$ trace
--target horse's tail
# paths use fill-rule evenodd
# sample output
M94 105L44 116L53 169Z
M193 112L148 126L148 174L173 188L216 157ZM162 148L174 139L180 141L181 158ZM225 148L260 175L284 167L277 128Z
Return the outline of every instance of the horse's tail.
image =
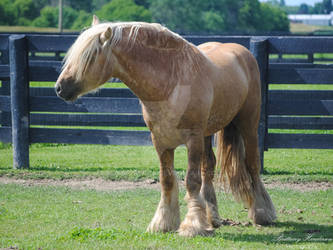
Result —
M226 190L230 190L236 199L243 201L246 207L250 208L253 204L254 192L252 180L253 177L250 170L245 162L245 153L244 142L242 137L236 126L232 122L226 127L217 133L217 166L221 166L220 180L223 184Z

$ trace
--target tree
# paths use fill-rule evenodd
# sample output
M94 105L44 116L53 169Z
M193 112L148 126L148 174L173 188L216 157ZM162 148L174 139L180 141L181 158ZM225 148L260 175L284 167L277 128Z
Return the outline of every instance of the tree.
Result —
M324 12L323 4L319 2L315 4L313 8L312 14L323 14Z
M143 7L144 6L139 6L135 4L133 0L114 0L109 3L105 5L100 9L102 10L97 11L97 14L100 18L105 19L109 21L141 21L150 22L151 20L151 12Z
M83 10L87 12L91 12L93 8L93 1L89 0L65 0L65 5L71 7L73 9L78 11Z
M322 4L323 8L323 12L327 14L330 14L332 10L332 0L323 0Z
M41 15L37 18L34 20L32 24L37 27L57 27L58 23L58 7L46 6L41 11ZM77 11L67 6L65 6L63 10L63 27L67 29L70 29L77 18L79 14Z
M203 19L205 30L205 31L214 32L220 32L220 31L225 29L225 26L224 17L219 14L219 13L211 11L208 11L203 13Z
M11 1L9 0L3 0L1 1L0 2L0 25L14 25L16 24L16 20L15 9Z
M287 15L281 8L274 6L271 5L267 3L262 3L261 8L262 13L262 17L261 30L264 31L289 31L289 21Z
M90 14L82 10L81 10L78 15L71 27L71 29L77 30L81 30L86 27L89 27L91 25L92 19L92 14Z
M16 24L19 25L30 25L31 21L37 17L38 17L39 13L39 11L38 7L33 0L16 0L13 5L15 10L16 20Z
M254 31L260 27L262 23L261 6L258 0L244 0L242 6L239 11L239 28L244 31Z
M50 6L47 6L43 8L40 13L40 16L33 21L33 26L40 27L57 27L58 23L58 9Z
M301 14L308 14L309 12L309 6L307 4L303 3L302 3L299 8L298 13Z
M205 9L203 5L208 4L203 1L187 0L176 0L172 1L164 0L154 0L151 4L150 9L153 14L153 21L164 24L169 28L176 31L180 33L197 32L204 31L204 24L202 20L202 14Z
M146 8L147 9L149 9L150 3L152 1L148 0L134 0L135 4L140 5Z

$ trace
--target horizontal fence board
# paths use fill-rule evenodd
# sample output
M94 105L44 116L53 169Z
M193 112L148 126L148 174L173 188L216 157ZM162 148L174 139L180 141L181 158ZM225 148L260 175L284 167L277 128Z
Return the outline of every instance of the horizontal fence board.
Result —
M269 133L267 139L267 144L268 148L290 148L311 149L333 149L333 134L287 134Z
M96 144L119 145L152 145L150 134L150 132L146 131L135 131L97 130L70 129L60 129L38 128L31 128L30 133L31 143L57 143L80 144Z
M67 51L69 48L73 43L77 37L76 35L28 35L28 41L29 51L34 52L50 52Z
M0 65L0 80L6 80L10 78L10 74L9 65Z
M283 90L273 90L269 91L268 104L268 115L329 115L333 115L333 91L307 91L297 90L293 91Z
M333 117L289 117L273 116L269 116L268 119L268 128L273 129L310 129L329 130L333 130Z
M312 101L302 100L304 101L298 100L269 100L268 107L268 115L322 115L326 116L329 115L333 115L333 100L321 100L323 101L317 100Z
M88 98L84 97L80 98L73 103L68 103L64 101L57 97L36 97L32 96L30 99L30 111L49 112L76 112L115 113L141 113L141 107L138 99L134 98L110 98L106 97L104 98L92 97Z
M268 37L269 45L269 53L279 54L282 53L296 54L317 53L331 53L333 46L333 41L332 37Z
M9 35L5 34L0 34L0 51L8 50L9 47L8 38Z
M107 97L126 98L136 98L136 96L132 93L130 89L124 88L100 88L97 92L91 93L84 96L85 97ZM56 97L56 94L54 88L46 87L31 87L30 90L30 96L51 96Z
M301 68L292 67L289 63L290 68L284 67L269 67L268 74L268 83L273 84L329 84L333 84L333 68L304 68L304 66Z
M144 127L145 125L142 115L110 115L72 114L55 114L35 113L31 113L30 116L30 125L42 125L65 126L109 126L132 127Z
M281 99L290 100L305 100L309 101L316 100L333 100L333 90L271 90L268 92L268 96L269 100L277 100Z
M55 61L34 61L30 60L29 63L29 80L32 81L56 81L61 72L61 68L62 66L61 62Z
M0 126L9 127L11 127L12 120L11 117L11 113L9 112L0 111Z
M0 142L7 143L11 143L12 141L12 137L11 135L12 131L11 127L0 127Z
M4 111L9 112L11 111L10 98L10 96L0 96L0 111Z

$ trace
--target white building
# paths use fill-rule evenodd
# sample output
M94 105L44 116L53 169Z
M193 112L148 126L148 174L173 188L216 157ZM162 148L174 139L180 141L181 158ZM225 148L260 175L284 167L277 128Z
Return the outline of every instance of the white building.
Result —
M288 20L289 18L290 22L298 23L302 23L310 25L329 26L333 25L333 12L329 13L331 14L315 14L311 15L303 14L294 14L288 15Z

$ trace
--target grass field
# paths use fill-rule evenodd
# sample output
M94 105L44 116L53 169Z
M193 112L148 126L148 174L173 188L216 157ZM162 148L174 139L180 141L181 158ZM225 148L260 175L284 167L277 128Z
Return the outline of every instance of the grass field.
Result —
M159 162L155 151L152 146L141 147L137 146L114 146L92 145L74 145L52 144L33 144L30 148L30 170L21 170L19 171L12 169L12 149L10 145L6 144L0 144L0 176L6 176L18 178L28 178L37 179L50 178L54 179L87 178L97 177L109 180L127 180L136 181L146 179L158 179L159 171ZM333 163L332 150L315 150L293 149L284 150L278 149L271 150L265 153L264 159L265 173L262 177L267 181L297 182L316 181L328 181L333 182ZM180 179L184 178L187 161L186 156L186 151L184 147L180 147L176 150L175 159L175 168Z
M224 248L231 249L280 249L285 247L295 249L330 249L333 245L332 190L315 192L299 192L278 189L269 190L278 212L279 219L274 225L267 227L257 227L250 224L247 218L247 213L239 203L234 202L230 196L219 191L218 196L221 217L231 219L235 222L235 226L224 226L217 230L213 237L197 237L190 239L183 238L174 233L160 234L146 234L145 230L152 216L159 199L159 192L151 189L141 189L130 191L101 192L85 190L81 191L58 187L30 187L14 185L0 185L0 247L19 249L220 249ZM181 199L181 213L183 218L185 213L186 203ZM185 196L183 190L180 196Z

